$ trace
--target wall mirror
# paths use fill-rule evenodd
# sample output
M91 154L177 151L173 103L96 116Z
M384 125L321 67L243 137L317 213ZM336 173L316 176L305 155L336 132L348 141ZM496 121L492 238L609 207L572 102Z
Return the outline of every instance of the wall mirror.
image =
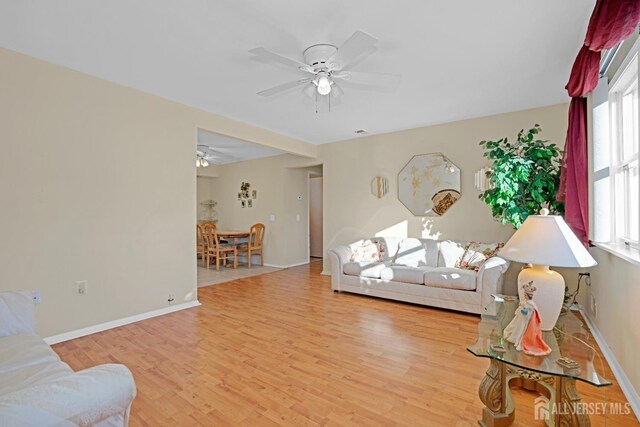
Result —
M398 176L398 199L416 216L441 216L446 213L448 209L460 199L460 169L441 153L426 154L414 156L400 172Z

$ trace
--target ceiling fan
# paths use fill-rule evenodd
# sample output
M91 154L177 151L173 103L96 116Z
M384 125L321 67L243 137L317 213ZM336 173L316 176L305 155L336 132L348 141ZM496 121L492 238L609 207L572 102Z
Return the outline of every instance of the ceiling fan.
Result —
M318 99L326 99L330 107L331 99L338 99L344 92L341 86L357 89L384 91L389 91L396 88L400 80L400 75L394 74L353 71L349 68L376 51L377 39L361 31L357 31L339 47L329 44L317 44L309 47L303 51L303 62L283 56L261 47L250 50L256 59L272 63L277 63L312 75L305 78L281 84L256 93L261 96L268 97L299 87L303 87L303 93L311 98L316 97L316 113Z
M236 158L220 150L215 149L207 145L202 144L198 144L196 152L196 167L205 167L212 163L222 163L232 161Z

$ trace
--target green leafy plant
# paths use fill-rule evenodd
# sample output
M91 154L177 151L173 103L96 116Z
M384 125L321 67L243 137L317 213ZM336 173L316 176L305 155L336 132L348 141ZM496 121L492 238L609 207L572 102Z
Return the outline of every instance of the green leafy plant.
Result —
M540 140L537 136L543 130L537 123L533 128L527 131L521 130L518 134L516 142L510 143L506 137L495 141L483 141L479 143L485 150L484 156L493 162L492 169L487 175L492 187L478 196L491 207L493 216L502 223L509 223L518 229L529 215L536 214L544 207L548 208L551 214L564 214L564 203L556 201L556 195L559 185L560 174L561 152L556 145L545 140Z

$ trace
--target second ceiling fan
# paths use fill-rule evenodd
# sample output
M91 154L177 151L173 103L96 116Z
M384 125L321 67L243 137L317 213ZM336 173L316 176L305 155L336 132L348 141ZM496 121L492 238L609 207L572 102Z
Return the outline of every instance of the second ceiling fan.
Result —
M268 62L281 64L311 75L305 78L281 84L256 93L261 96L268 97L299 87L303 87L303 93L309 97L316 99L316 112L318 101L326 100L330 108L331 101L340 97L344 92L341 86L357 89L390 91L396 88L400 80L400 75L394 74L353 71L349 68L375 51L377 39L361 31L357 31L339 47L329 44L317 44L309 47L303 51L303 62L273 52L262 47L249 50L258 59Z

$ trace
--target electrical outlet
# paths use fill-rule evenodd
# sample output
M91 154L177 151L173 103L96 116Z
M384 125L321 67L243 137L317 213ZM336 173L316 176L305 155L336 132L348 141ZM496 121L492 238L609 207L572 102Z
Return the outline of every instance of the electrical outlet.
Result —
M39 290L36 290L32 292L32 297L35 305L36 304L40 304L41 302L41 294Z
M85 280L81 281L76 281L75 283L76 287L75 288L76 294L81 295L86 295L88 291L88 282Z

